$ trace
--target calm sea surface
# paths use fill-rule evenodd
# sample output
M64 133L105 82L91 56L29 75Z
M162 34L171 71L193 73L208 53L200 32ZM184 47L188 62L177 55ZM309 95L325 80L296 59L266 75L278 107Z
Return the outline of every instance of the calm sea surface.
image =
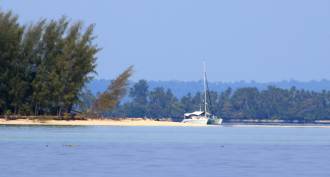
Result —
M330 129L320 128L245 128L223 127L206 127L202 128L192 127L70 127L36 126L0 126L0 177L330 177Z

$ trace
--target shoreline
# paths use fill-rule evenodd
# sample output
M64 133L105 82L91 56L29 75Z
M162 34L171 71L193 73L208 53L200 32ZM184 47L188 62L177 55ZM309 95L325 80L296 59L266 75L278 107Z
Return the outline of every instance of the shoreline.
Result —
M75 120L51 120L29 119L20 119L12 120L0 119L0 125L35 126L126 126L130 127L135 126L163 127L223 127L244 128L330 128L330 124L270 124L243 124L245 123L232 124L232 123L220 125L201 125L189 123L185 123L169 121L159 121L148 119L137 118L133 119L97 119Z
M330 125L324 125L308 124L304 125L292 124L294 125L282 124L284 125L278 124L274 125L272 124L266 125L268 124L228 124L230 125L225 125L226 127L243 128L330 128Z
M111 119L97 119L75 120L51 120L29 119L20 119L12 120L0 119L0 125L39 125L60 126L161 126L182 127L205 127L208 125L200 125L196 124L186 123L167 121L159 121L147 119L121 119L117 120Z

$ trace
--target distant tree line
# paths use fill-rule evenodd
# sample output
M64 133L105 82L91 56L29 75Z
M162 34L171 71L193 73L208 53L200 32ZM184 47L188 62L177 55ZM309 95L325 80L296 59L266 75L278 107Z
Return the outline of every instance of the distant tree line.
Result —
M300 90L293 87L290 89L281 89L270 85L267 89L261 90L252 87L242 88L234 90L229 88L222 92L216 92L210 91L209 96L210 100L209 105L212 113L225 119L275 119L298 120L330 119L330 91L315 92L313 91ZM185 96L179 99L175 97L171 90L160 87L150 90L147 81L142 80L134 84L131 88L126 102L117 105L116 109L108 112L107 116L122 117L137 117L160 118L182 118L184 113L199 110L202 102L202 93L199 92L193 95L189 93ZM93 97L90 92L89 97Z
M80 103L81 95L87 82L91 79L96 67L96 55L99 49L94 43L95 36L93 35L94 25L84 27L82 22L70 22L67 18L63 17L58 20L47 20L45 19L29 25L21 25L18 21L18 17L11 12L0 12L0 115L55 115L60 116L65 113L69 113ZM87 108L90 113L100 113L105 109L109 110L113 108L126 92L128 78L132 75L132 67L130 67L110 84L108 89L97 97L92 99Z
M226 82L209 82L209 86L210 90L218 92L222 92L229 88L236 90L240 88L253 87L258 88L256 89L262 90L267 89L269 85L275 86L276 87L285 89L289 89L294 86L298 89L302 89L319 92L322 92L322 90L330 90L330 80L322 79L323 80L299 81L291 80L287 81L267 82L246 81ZM153 90L155 88L160 87L169 88L178 98L182 98L184 96L188 93L194 94L202 90L203 86L203 80L195 81L162 81L148 80L149 89ZM94 79L86 85L92 92L94 94L105 90L111 81L110 79Z

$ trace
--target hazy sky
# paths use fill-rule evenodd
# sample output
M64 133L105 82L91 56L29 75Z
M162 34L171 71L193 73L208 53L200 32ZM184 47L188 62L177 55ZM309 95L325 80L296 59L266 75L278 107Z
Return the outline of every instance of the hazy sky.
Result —
M130 65L135 65L135 80L143 78L153 80L200 80L203 60L207 61L209 78L213 81L236 81L240 80L273 81L292 79L301 80L324 79L330 79L330 0L0 0L1 8L7 10L11 9L20 16L20 21L24 23L32 22L42 18L60 18L63 14L74 20L82 20L87 24L96 23L97 44L104 49L98 54L98 78L113 78L125 68Z

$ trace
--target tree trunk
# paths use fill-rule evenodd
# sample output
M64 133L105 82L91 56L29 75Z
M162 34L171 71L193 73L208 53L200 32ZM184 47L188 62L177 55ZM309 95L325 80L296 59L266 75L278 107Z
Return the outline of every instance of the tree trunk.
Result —
M35 116L38 116L38 103L35 104L35 108L34 112Z

